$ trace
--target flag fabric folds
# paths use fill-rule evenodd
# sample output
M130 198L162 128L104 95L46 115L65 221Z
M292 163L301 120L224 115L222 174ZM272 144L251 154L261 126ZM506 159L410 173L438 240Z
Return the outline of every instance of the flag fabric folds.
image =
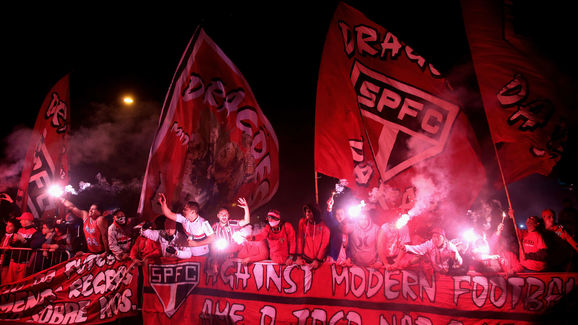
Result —
M69 148L68 140L70 127L69 75L66 75L55 84L46 96L41 107L35 124L30 143L23 166L16 198L16 202L22 211L30 211L36 218L40 218L47 213L55 213L58 209L57 202L53 200L47 192L48 188L52 185L58 185L63 187L68 184L69 176L68 152Z
M161 192L166 194L169 204L185 203L192 200L199 203L204 214L213 215L220 206L229 206L241 196L246 198L251 208L255 209L269 201L278 188L279 176L278 140L272 127L260 108L249 85L241 73L202 29L197 28L177 68L164 103L157 132L150 150L138 211L146 219L151 219L159 215L160 211L156 210L155 195Z
M513 25L512 5L500 0L488 1L461 1L464 23L484 107L493 140L498 149L498 158L502 161L504 178L508 184L532 174L548 175L559 160L564 150L568 127L563 116L572 99L565 91L564 80L527 39L515 33Z
M470 124L458 105L459 101L447 87L447 82L435 67L392 33L368 19L365 15L344 3L340 3L331 22L325 43L320 67L317 94L315 130L315 168L320 173L348 181L349 186L358 196L369 200L393 216L409 211L414 215L435 211L440 215L455 215L466 211L476 197L485 182L485 172L476 152Z

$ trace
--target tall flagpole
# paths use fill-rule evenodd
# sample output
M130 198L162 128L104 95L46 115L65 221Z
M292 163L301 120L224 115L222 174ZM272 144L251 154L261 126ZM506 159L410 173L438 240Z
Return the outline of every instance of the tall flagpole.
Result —
M508 213L512 210L512 206L510 197L508 189L500 159L496 144L493 137L492 131L490 129L490 136L493 146L499 171L500 173L504 188L508 203L509 210ZM519 234L519 230L513 212L511 216L514 225L515 233L517 241L519 245L520 252L523 254L522 245Z
M512 209L512 206L510 197L503 170L498 152L495 141L494 141L490 130L490 135L492 139L492 142L497 162L499 170L503 184L508 203L509 209Z
M318 191L318 175L316 169L314 173L315 181L315 195L316 203L319 204Z

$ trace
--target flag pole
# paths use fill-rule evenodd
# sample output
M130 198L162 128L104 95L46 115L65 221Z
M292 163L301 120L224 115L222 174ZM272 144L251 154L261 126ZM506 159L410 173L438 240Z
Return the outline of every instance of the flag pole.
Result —
M493 137L491 130L490 131L490 135L494 150L498 167L500 173L504 188L508 204L509 209L508 214L512 219L514 226L516 238L518 243L520 252L524 254L522 247L522 244L520 239L518 226L513 213L510 215L510 211L513 211L510 197L508 189L500 159L496 144Z
M314 174L315 182L315 195L316 203L319 204L318 193L318 174L316 170L315 170Z
M495 141L494 141L490 131L491 139L492 137L492 142L496 158L498 167L501 177L505 192L508 204L509 209L512 209L512 206L510 197L503 170L498 152Z

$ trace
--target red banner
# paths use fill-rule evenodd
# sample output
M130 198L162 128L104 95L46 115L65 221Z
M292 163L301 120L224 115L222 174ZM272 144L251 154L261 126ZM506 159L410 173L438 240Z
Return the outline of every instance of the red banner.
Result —
M204 259L177 260L164 258L150 263L145 267L144 280L143 312L145 324L179 323L210 324L224 322L235 324L381 324L501 324L505 323L528 324L545 317L550 317L549 312L574 293L578 273L532 273L507 276L503 274L484 275L480 274L453 276L426 273L416 270L388 271L354 266L343 267L327 263L313 271L306 267L280 265L269 263L258 263L247 265L234 261L228 261L223 264L218 275L209 276L203 271Z
M22 323L49 324L72 324L76 323L95 324L113 321L119 318L137 315L137 300L138 273L136 268L130 268L129 262L119 262L111 255L104 259L97 255L84 254L30 276L19 282L4 285L0 286L0 322L6 321Z
M514 33L512 10L503 0L487 1L461 1L465 26L478 82L493 141L499 145L499 157L503 164L505 180L510 183L532 174L548 175L559 160L563 152L568 130L564 115L575 99L574 92L567 93L564 78L556 73L549 63L540 58L529 42L522 37Z
M152 202L156 193L165 192L169 202L184 202L192 200L198 202L205 214L212 215L219 206L235 202L238 196L246 197L251 208L255 209L268 202L277 190L279 181L278 141L273 129L259 107L247 82L241 73L200 27L195 33L182 58L169 89L161 115L159 127L151 148L139 206L139 213L148 219L156 217L161 211L154 211L155 206Z
M430 63L392 33L371 21L360 12L340 2L331 23L324 47L320 69L317 93L315 135L315 166L317 171L329 176L347 180L349 185L359 196L371 199L384 209L395 212L408 210L415 215L436 209L439 215L463 215L476 197L485 182L485 172L474 149L476 143L469 122L460 109L441 75ZM436 207L431 202L440 202Z
M67 75L55 84L44 100L37 118L28 150L25 159L18 190L16 200L22 211L29 211L37 218L41 218L43 213L54 213L59 205L47 194L47 189L52 185L58 185L62 187L68 184L69 175L68 156L68 139L70 128L69 76Z

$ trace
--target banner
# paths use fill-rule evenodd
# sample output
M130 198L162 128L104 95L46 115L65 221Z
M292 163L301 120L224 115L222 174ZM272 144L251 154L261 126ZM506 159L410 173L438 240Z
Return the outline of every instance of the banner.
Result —
M270 200L277 190L279 182L278 140L273 129L259 107L247 82L241 73L202 29L198 28L191 40L180 62L165 100L158 129L151 148L138 211L145 219L155 218L161 211L155 211L155 194L165 192L169 203L184 203L191 200L198 202L205 215L214 215L220 205L229 205L241 196L246 198L251 209L256 209Z
M16 202L22 211L30 211L36 218L40 218L45 213L56 213L59 205L46 192L51 185L58 185L62 187L68 184L69 175L68 156L68 139L70 128L69 76L67 75L55 84L44 100L37 118L21 174L21 178L16 198Z
M575 99L574 92L567 93L565 81L552 65L541 58L530 42L514 32L513 24L512 4L507 5L506 1L494 0L492 1L461 1L464 22L483 103L494 143L498 144L498 155L502 163L506 182L510 183L535 173L549 175L563 153L569 126L564 116Z
M138 273L137 268L130 268L130 262L118 262L112 254L103 259L98 255L85 254L66 261L41 272L34 274L21 281L0 286L0 322L46 324L73 324L77 323L94 324L109 322L122 317L137 316L138 289Z
M143 311L145 324L182 323L205 324L225 323L236 324L469 324L475 323L496 324L512 323L528 324L541 319L563 319L561 307L568 298L575 297L577 273L530 273L507 276L503 274L484 275L480 274L452 276L413 270L388 271L355 266L343 267L328 263L313 271L306 267L279 265L265 262L246 265L230 260L222 264L220 274L208 276L203 267L204 259L179 260L163 258L152 262L144 267ZM550 310L557 310L557 315L550 315Z
M460 110L459 103L447 86L447 82L433 65L389 31L371 21L355 9L340 2L331 23L324 46L318 81L315 130L315 169L328 176L347 180L350 188L362 198L369 199L394 216L409 211L413 215L435 210L438 215L456 216L465 214L485 182L485 171L474 149L476 141L467 118Z

